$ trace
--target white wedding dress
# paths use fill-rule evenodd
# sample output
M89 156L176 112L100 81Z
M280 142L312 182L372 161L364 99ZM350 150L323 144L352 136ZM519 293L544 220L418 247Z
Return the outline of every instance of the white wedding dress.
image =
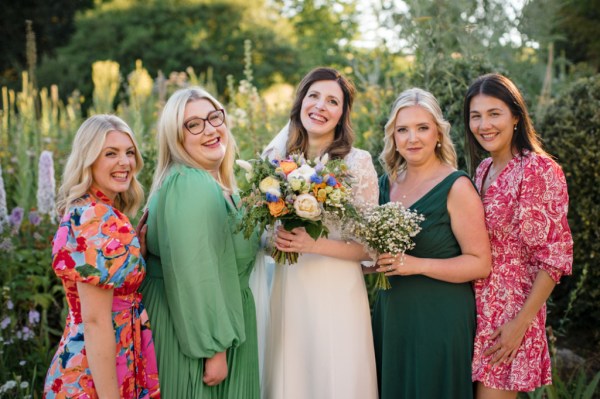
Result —
M270 316L267 330L262 389L264 399L377 399L377 384L369 304L360 262L312 254L301 254L296 265L276 265L273 276L270 303ZM346 158L346 162L355 179L353 183L353 198L356 203L378 204L378 182L370 154L366 151L353 148ZM340 239L340 232L330 228L329 239Z

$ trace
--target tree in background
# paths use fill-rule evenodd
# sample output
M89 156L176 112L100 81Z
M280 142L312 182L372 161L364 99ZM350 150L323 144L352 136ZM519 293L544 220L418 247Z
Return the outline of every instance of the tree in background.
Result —
M100 4L76 18L76 32L68 44L57 50L57 56L43 60L37 76L41 85L59 83L63 93L69 93L78 88L88 99L91 93L91 64L95 61L109 59L118 62L123 70L133 70L137 59L141 59L152 76L156 76L159 70L167 74L191 67L202 73L212 68L219 92L225 89L227 74L240 79L243 68L244 40L249 39L254 43L255 77L258 87L265 87L283 77L297 73L297 55L292 46L290 38L292 28L259 0L252 3L240 0L218 1L174 1L170 2L131 0L116 0Z
M9 1L3 2L0 14L0 48L2 52L0 59L0 86L7 86L16 87L20 78L20 71L27 68L26 49L24 44L26 35L26 20L32 21L32 29L36 33L38 56L53 55L56 48L66 44L74 31L73 19L76 12L93 6L95 0L55 0L51 1L39 0L25 0L21 1Z
M305 73L316 66L325 65L340 69L344 69L348 64L348 56L352 51L351 45L358 32L358 17L356 9L357 0L275 0L274 4L276 9L283 15L287 17L294 29L293 42L295 47L299 54L300 63L292 82L298 82Z

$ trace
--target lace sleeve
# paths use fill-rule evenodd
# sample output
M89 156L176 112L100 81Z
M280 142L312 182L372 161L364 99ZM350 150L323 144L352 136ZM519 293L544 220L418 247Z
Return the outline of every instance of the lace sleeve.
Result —
M366 151L353 148L346 160L348 166L354 176L354 180L352 188L353 192L353 201L355 206L359 207L366 205L378 205L379 192L377 176L375 169L373 165L371 155Z

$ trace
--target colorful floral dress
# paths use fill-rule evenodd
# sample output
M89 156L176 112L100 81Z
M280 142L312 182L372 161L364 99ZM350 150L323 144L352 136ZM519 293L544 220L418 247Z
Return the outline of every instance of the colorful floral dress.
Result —
M513 362L491 368L489 364L491 356L483 356L484 352L496 342L489 337L495 330L515 317L521 309L530 293L535 279L540 270L544 270L558 283L562 274L571 274L573 242L567 220L568 198L566 181L560 166L550 158L529 152L514 157L490 186L482 198L485 210L487 228L491 239L492 255L492 269L489 277L475 282L477 313L477 326L473 364L473 381L481 381L486 387L507 390L530 391L537 387L551 383L551 364L545 330L546 306L542 307L526 332L521 345ZM486 158L476 170L475 183L480 192L491 164L491 158Z
M112 312L113 326L115 330L117 375L121 398L160 398L157 368L153 342L147 314L141 302L141 295L138 291L146 272L135 231L127 217L112 206L111 201L98 190L92 190L93 194L84 195L65 215L53 240L53 269L63 283L69 309L64 332L45 379L44 398L98 398L86 355L84 331L77 282L92 284L104 289L114 289Z

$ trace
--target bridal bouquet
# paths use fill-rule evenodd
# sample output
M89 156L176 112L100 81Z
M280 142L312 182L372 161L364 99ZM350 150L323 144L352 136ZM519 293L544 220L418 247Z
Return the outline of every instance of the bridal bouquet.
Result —
M379 254L388 253L403 256L406 251L412 249L415 245L412 239L421 231L420 223L424 220L424 217L416 212L407 209L400 203L390 202L383 205L375 206L364 210L362 217L353 223L354 235L364 244ZM389 289L391 286L385 273L378 273L375 286L379 289Z
M242 205L245 211L237 231L243 231L246 238L250 237L257 227L262 231L266 228L272 229L278 220L288 232L297 227L304 227L309 235L315 240L322 236L327 236L328 230L323 222L325 218L340 222L350 217L355 217L356 211L350 202L351 178L346 164L341 159L329 160L327 155L309 162L302 154L294 154L283 159L264 159L260 158L247 161L237 159L236 164L246 171L247 188L241 191ZM275 247L271 255L278 264L292 264L297 262L298 253L280 251Z

